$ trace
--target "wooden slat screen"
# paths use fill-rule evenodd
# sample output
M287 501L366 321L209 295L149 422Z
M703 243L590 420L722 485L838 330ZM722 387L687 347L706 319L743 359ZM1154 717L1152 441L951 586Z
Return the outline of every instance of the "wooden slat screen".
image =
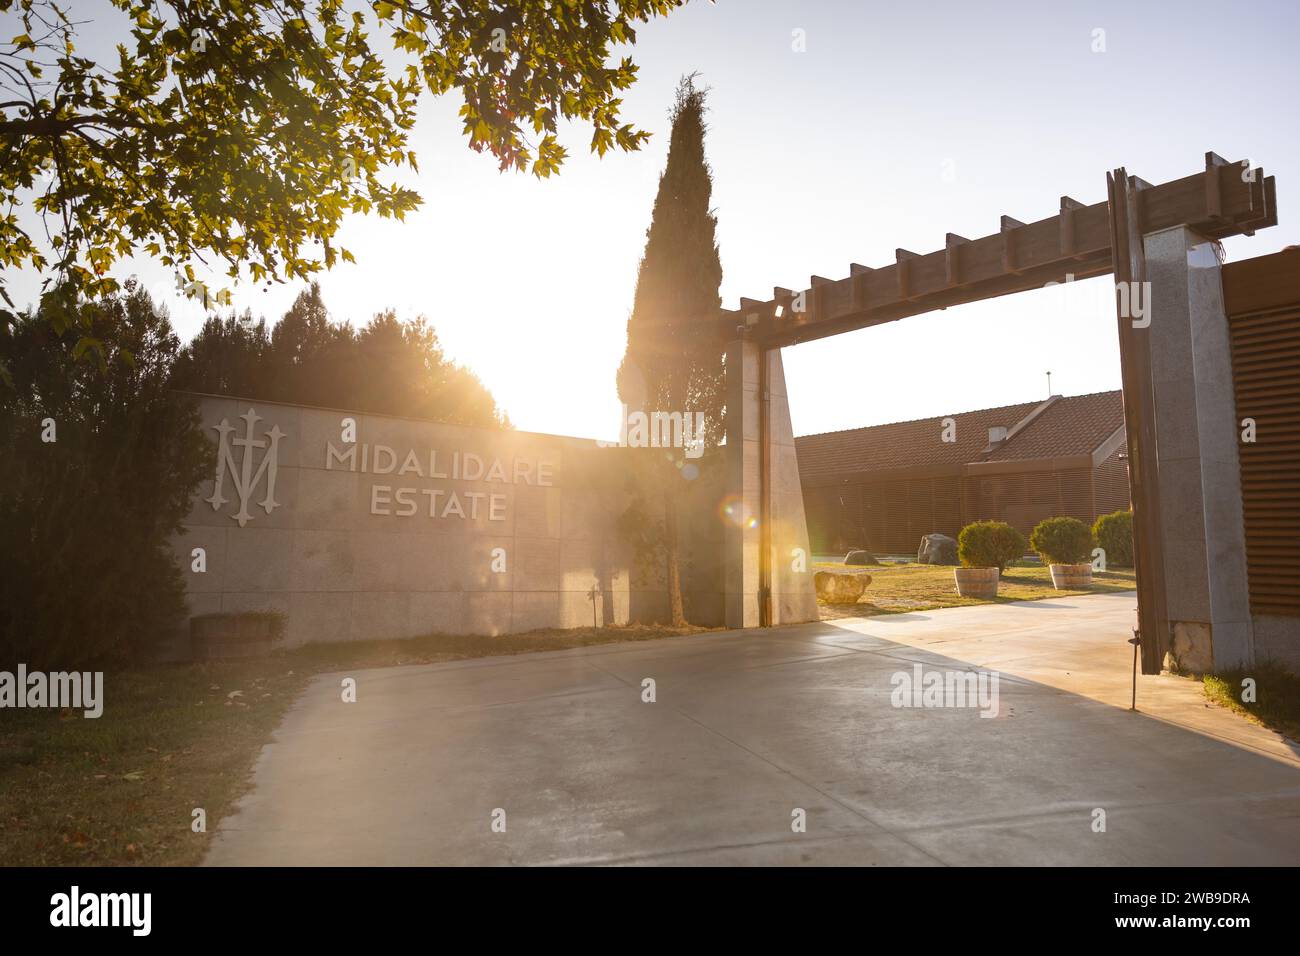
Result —
M937 532L956 537L965 524L984 519L1008 521L1027 537L1034 526L1045 518L1067 514L1091 524L1097 514L1127 506L1127 483L1122 460L1114 459L1120 473L1119 494L1106 501L1105 511L1094 510L1093 472L1085 468L961 477L957 476L923 477L862 483L856 481L804 489L804 497L811 547L815 553L838 553L849 548L864 547L878 554L913 554L924 534Z
M1229 315L1237 422L1250 417L1256 422L1255 442L1239 441L1239 450L1250 600L1252 613L1300 616L1300 250L1292 250L1228 265L1223 268L1225 303Z
M1115 511L1130 509L1130 493L1127 462L1124 449L1113 454L1094 470L1093 475L1094 514L1099 515L1109 514Z

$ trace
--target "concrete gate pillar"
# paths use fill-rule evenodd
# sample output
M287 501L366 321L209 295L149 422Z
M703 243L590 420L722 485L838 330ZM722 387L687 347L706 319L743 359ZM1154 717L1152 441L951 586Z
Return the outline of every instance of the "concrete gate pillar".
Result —
M1219 260L1212 242L1182 225L1143 237L1150 292L1150 354L1154 396L1161 520L1164 542L1164 566L1170 639L1166 665L1199 672L1253 664L1253 634L1249 607L1235 405L1228 321L1224 307Z
M725 576L726 627L734 628L789 624L818 620L818 615L802 494L780 349L764 350L749 340L736 340L727 349L727 409L726 454L728 487ZM766 587L770 602L770 620L764 621L762 610ZM768 579L764 580L763 551L768 552Z

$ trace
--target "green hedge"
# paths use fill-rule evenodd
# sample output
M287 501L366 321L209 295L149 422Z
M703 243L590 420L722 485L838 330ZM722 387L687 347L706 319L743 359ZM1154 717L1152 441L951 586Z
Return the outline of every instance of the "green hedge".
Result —
M1096 520L1091 530L1099 545L1105 552L1107 566L1128 567L1134 566L1134 549L1132 527L1132 511L1124 510L1100 516Z

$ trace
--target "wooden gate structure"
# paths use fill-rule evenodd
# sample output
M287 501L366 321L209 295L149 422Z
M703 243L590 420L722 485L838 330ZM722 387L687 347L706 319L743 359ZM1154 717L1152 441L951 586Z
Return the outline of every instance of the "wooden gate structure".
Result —
M722 310L721 324L727 347L729 492L742 506L727 543L727 624L732 627L770 626L818 619L780 348L954 306L1068 281L1114 274L1134 520L1139 630L1143 673L1159 673L1170 652L1192 667L1213 622L1219 662L1250 660L1249 618L1226 598L1215 612L1183 611L1184 598L1177 595L1178 613L1171 617L1169 588L1187 569L1169 566L1168 532L1186 526L1177 509L1188 504L1183 484L1200 481L1203 564L1187 573L1219 575L1215 583L1235 583L1213 566L1235 539L1218 494L1237 497L1236 535L1240 535L1240 485L1217 470L1223 456L1236 462L1236 448L1223 449L1223 424L1236 435L1230 394L1226 407L1212 389L1222 370L1213 364L1221 330L1225 363L1228 353L1216 241L1277 224L1275 180L1247 162L1229 162L1210 152L1200 173L1154 186L1120 169L1107 175L1108 200L1090 205L1062 196L1057 215L1027 224L1003 215L998 233L971 240L949 233L943 248L923 255L897 248L894 263L877 269L853 263L844 279L812 276L805 291L776 288L768 300L742 298L738 310ZM1199 439L1183 448L1185 426ZM1165 446L1157 444L1162 424L1169 434Z

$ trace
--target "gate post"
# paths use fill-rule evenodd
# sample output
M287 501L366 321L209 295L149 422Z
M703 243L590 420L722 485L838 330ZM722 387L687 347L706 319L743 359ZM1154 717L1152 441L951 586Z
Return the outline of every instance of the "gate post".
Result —
M1143 242L1149 282L1151 376L1155 399L1161 524L1165 543L1164 578L1170 644L1166 663L1195 673L1254 664L1253 633L1249 604L1238 442L1228 319L1224 308L1220 261L1214 243L1183 225L1145 235Z
M817 621L818 615L802 494L780 349L766 349L749 338L734 339L726 351L726 463L727 471L725 583L726 626L734 629Z

